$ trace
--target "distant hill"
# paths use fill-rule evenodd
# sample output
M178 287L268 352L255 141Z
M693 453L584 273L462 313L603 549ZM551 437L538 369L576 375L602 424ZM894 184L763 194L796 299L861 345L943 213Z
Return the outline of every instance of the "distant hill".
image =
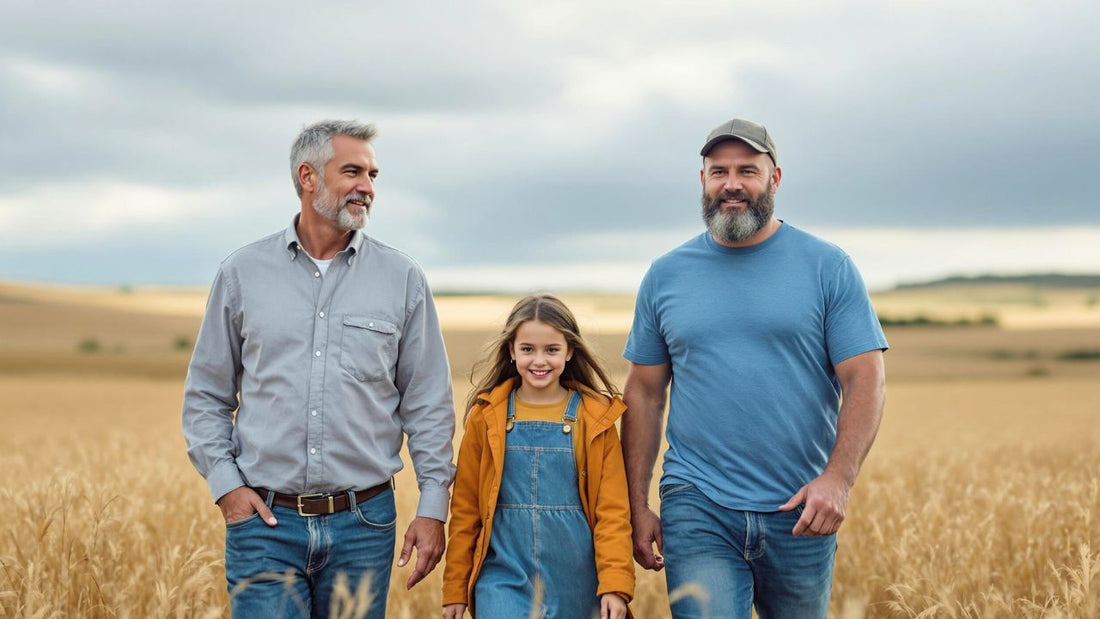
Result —
M899 290L929 288L959 285L973 286L978 285L987 285L1020 284L1048 288L1100 288L1100 274L1075 274L1047 273L1045 274L1003 275L953 276L924 282L904 283L898 284L894 289Z

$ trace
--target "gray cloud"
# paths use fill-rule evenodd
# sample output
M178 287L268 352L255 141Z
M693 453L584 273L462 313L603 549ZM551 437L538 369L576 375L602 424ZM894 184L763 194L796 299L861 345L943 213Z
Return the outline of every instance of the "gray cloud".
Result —
M766 6L686 2L667 7L624 2L531 4L501 2L445 3L426 7L346 2L301 7L278 3L102 3L46 2L11 7L0 30L0 209L46 187L61 187L81 201L80 189L108 182L181 192L224 190L233 200L190 223L185 216L160 226L124 222L57 247L41 229L43 253L69 251L96 258L55 278L89 279L96 268L130 281L153 274L129 265L126 241L143 230L166 259L159 270L179 280L205 281L210 273L194 259L196 248L216 253L282 226L296 207L285 162L289 143L301 125L323 116L353 116L379 123L378 151L383 171L372 232L431 265L561 260L562 239L592 230L619 235L621 248L660 231L698 229L698 145L709 128L734 115L762 120L778 138L785 177L777 204L782 218L811 227L906 227L1094 225L1100 222L1090 181L1100 169L1094 113L1100 45L1088 30L1100 9L1084 2L1038 7L1022 1L988 5L947 3L773 3ZM45 257L0 276L44 277L62 268ZM605 255L573 243L576 260ZM630 260L649 256L649 245L640 241Z

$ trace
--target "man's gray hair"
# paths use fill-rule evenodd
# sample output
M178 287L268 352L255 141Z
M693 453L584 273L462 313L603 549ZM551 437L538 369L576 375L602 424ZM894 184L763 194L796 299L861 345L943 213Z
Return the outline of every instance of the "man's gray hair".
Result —
M340 135L347 136L369 142L377 134L373 124L363 123L356 121L322 120L304 128L293 144L290 155L290 161L293 183L298 196L301 197L303 190L298 177L298 169L302 163L308 164L318 172L319 177L323 179L323 166L333 157L332 137Z

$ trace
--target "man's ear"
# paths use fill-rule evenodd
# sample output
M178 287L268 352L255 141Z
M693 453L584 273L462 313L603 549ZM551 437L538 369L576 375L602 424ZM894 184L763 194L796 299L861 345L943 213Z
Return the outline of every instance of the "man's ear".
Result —
M315 193L317 189L317 184L318 176L316 171L312 166L307 163L302 163L298 166L297 173L297 178L304 192L308 192Z

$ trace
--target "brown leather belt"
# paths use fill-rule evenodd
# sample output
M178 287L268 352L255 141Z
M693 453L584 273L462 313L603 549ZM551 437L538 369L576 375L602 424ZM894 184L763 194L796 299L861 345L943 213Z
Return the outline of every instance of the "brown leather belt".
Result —
M263 488L253 488L261 498L267 501L269 493L274 494L271 504L281 507L297 510L299 515L304 516L328 515L349 509L350 505L347 492L328 494L316 494L288 495L270 491ZM355 492L355 503L360 504L372 498L392 486L392 479L375 486Z

